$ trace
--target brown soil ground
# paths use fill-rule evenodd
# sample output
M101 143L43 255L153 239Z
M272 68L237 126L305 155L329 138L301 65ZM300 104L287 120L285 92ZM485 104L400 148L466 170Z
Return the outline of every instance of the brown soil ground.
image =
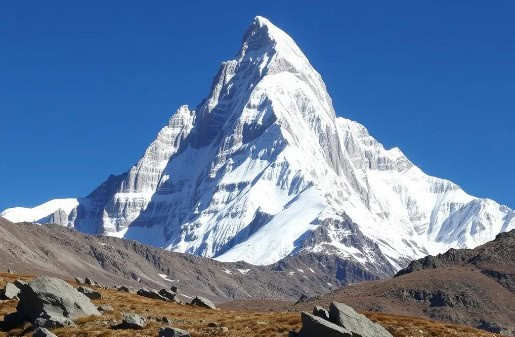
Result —
M190 331L193 337L208 336L243 337L271 337L288 336L288 331L297 330L301 327L300 316L298 312L258 311L254 310L238 311L225 307L219 310L212 310L149 299L132 294L96 287L102 294L104 299L95 301L96 305L105 304L111 304L115 310L98 317L89 317L75 321L78 327L54 329L54 333L59 336L70 336L79 337L94 336L98 337L133 336L157 336L158 329L163 325L152 320L152 318L167 316L172 321L171 325ZM385 314L365 312L367 316L385 327L396 337L438 337L449 336L472 337L494 337L498 335L458 325L439 323L424 319ZM147 327L143 330L117 330L110 328L121 322L122 312L133 312L151 319ZM8 332L0 332L0 336L31 336L31 326L28 322L25 326ZM3 301L0 305L0 319L6 314L14 312L17 301ZM0 273L0 286L4 286L8 282L17 279L30 280L32 277ZM229 328L228 332L223 332L221 328L210 328L206 325L210 322L216 322L221 326Z

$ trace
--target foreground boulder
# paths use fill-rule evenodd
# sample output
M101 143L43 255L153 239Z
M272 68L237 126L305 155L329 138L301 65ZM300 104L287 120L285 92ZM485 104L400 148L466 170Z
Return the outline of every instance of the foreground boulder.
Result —
M342 303L332 302L329 308L329 313L330 321L349 330L354 333L364 337L393 337L386 329L370 320L365 316L356 312L353 308Z
M123 316L122 323L116 326L117 329L128 329L141 330L145 328L147 324L147 322L145 318L133 313L124 313Z
M191 305L212 309L216 309L216 306L209 300L205 298L198 296L197 296L192 300Z
M158 337L190 337L190 333L186 331L181 329L170 327L164 327L159 330Z
M78 291L88 297L89 299L94 300L101 299L102 297L101 293L90 288L81 286L81 287L78 288Z
M56 278L46 277L39 277L20 289L17 311L4 317L4 326L15 326L27 321L31 322L35 326L49 328L53 328L74 325L73 320L82 317L93 315L101 315L91 300L64 281Z
M305 312L301 313L302 328L297 336L302 337L353 337L353 334L348 330L331 322L324 319Z
M388 331L379 325L371 321L363 315L359 314L353 309L345 304L332 302L328 313L323 307L316 306L311 314L305 312L301 312L302 328L298 334L290 333L291 336L308 337L318 337L322 336L327 337L393 337Z
M10 283L7 283L4 289L0 290L0 299L4 300L8 300L17 299L20 292L20 290L15 284L8 282Z

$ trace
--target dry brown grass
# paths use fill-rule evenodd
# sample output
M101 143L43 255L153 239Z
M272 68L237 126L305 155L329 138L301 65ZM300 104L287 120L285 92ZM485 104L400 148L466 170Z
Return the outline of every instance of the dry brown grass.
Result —
M300 313L284 312L263 312L251 311L247 312L226 310L212 310L149 299L136 295L113 290L97 288L103 294L103 299L94 301L95 305L109 304L114 308L114 312L108 312L99 317L91 316L76 320L77 327L54 329L54 333L59 336L82 337L92 336L99 337L130 337L157 336L157 331L164 324L154 321L159 317L168 317L172 322L172 326L184 329L191 332L192 337L208 336L241 337L281 337L288 336L288 331L301 329ZM396 337L426 337L430 336L439 337L449 336L472 337L492 337L496 335L465 327L412 318L374 313L365 313L372 319L384 326ZM143 330L116 330L111 328L120 323L123 312L133 312L148 318L150 324ZM0 333L0 336L30 336L31 332L30 324L7 333ZM15 310L17 301L5 301L0 306L0 317ZM0 285L3 286L6 282L18 279L27 279L31 277L22 277L18 275L0 274ZM217 322L220 327L227 327L229 331L223 332L221 328L211 328L206 325L211 322Z

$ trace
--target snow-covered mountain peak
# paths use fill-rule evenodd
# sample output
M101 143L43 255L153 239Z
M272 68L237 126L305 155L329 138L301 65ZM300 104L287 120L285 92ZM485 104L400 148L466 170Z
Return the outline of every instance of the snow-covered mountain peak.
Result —
M497 233L515 228L515 212L492 201L472 197L452 182L426 175L397 148L386 149L359 123L336 116L323 80L294 41L283 31L262 17L256 17L245 35L238 56L222 64L205 99L192 111L186 106L180 107L149 146L141 159L124 174L110 177L87 197L78 199L72 208L60 207L33 215L33 210L6 210L2 215L20 220L47 222L51 220L86 232L119 236L170 249L230 261L244 260L256 264L269 264L289 255L306 253L329 254L360 264L378 275L392 274L413 258L455 247L472 247L493 239Z

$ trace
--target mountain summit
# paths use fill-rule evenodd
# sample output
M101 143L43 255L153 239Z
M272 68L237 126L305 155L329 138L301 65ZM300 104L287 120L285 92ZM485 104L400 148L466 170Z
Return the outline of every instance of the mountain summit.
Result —
M85 198L52 201L34 209L15 208L4 211L1 215L14 221L56 222L84 232L117 236L176 251L211 257L224 261L242 260L256 264L270 264L290 255L316 254L331 255L354 262L379 275L391 275L413 259L453 247L470 248L494 239L497 233L515 228L515 212L488 199L479 199L469 195L453 182L426 175L397 148L387 150L360 124L336 115L322 78L291 38L265 18L256 17L245 34L239 54L233 59L223 63L214 79L209 95L192 111L186 106L180 107L158 134L141 159L123 175L112 176Z

